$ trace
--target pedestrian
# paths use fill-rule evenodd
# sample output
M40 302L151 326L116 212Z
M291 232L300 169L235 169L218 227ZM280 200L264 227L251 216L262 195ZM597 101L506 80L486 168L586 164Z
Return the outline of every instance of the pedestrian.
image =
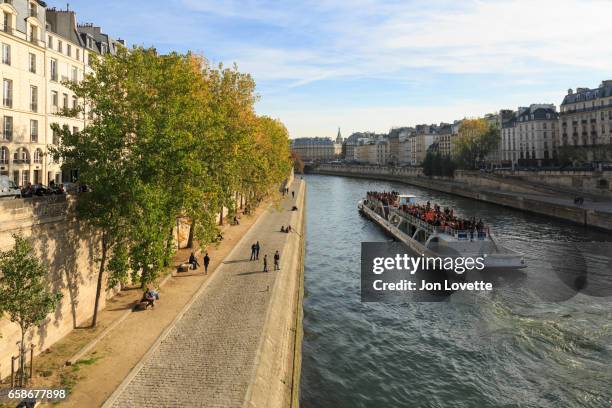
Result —
M255 259L257 260L259 259L260 245L258 240L255 245Z
M206 253L203 259L204 263L205 270L205 274L207 274L208 269L210 262L210 258L207 252Z
M274 270L279 270L279 264L280 256L278 251L277 249L274 255Z
M292 198L295 198L295 191L292 191Z
M252 244L251 249L251 254L250 261L255 260L256 258L256 244Z
M199 268L199 264L195 255L192 251L188 262L191 266L193 270L197 269L198 266Z
M264 255L263 262L263 272L268 272L267 265L267 255Z

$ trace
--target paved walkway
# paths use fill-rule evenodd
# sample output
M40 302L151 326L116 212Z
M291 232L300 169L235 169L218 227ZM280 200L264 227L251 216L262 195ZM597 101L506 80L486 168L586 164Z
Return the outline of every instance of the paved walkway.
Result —
M111 398L105 406L120 407L241 407L254 370L254 364L274 281L277 273L273 272L273 253L278 249L281 254L281 267L283 258L283 249L288 235L280 232L281 225L288 225L293 214L290 210L300 195L296 190L296 200L289 197L282 200L280 208L270 207L236 246L205 287L196 297L185 313L158 346L151 351ZM261 246L259 261L249 261L251 246L258 239ZM269 273L262 272L262 261L264 253L268 255ZM299 189L301 180L295 180L289 189Z

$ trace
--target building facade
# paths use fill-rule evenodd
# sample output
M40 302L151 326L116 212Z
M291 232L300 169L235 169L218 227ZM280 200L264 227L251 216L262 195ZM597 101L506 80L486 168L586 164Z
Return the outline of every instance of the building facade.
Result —
M612 144L612 80L604 80L599 87L594 89L584 88L578 88L575 92L570 88L561 105L559 121L560 125L560 142L561 146L585 147Z
M502 165L507 166L547 166L553 164L558 154L559 140L558 126L559 115L554 104L533 104L528 107L519 107L515 117L505 121L502 125Z
M330 138L315 137L311 138L301 138L293 139L291 145L291 149L304 161L322 162L331 161L337 158L338 149L333 141Z
M54 161L50 155L48 147L59 143L59 134L51 129L54 124L76 133L84 128L87 119L84 113L75 116L73 109L82 104L65 84L69 81L81 81L88 70L88 61L93 56L111 51L101 46L101 41L93 42L90 47L86 47L74 11L47 9L45 2L32 0L13 0L0 2L0 10L3 16L0 37L2 49L2 59L0 69L3 85L2 93L3 99L0 109L1 130L0 135L0 175L8 175L17 185L24 186L30 183L48 184L51 180L57 183L67 180L61 169L61 163ZM111 39L112 44L118 43Z

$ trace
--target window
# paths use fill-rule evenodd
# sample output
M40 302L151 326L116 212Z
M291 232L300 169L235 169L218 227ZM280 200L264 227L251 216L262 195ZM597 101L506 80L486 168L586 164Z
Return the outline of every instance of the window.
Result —
M22 171L22 186L26 186L29 182L29 171L25 170L27 171ZM22 160L26 160L28 159L24 159Z
M38 143L38 121L36 120L30 120L30 141L34 143Z
M52 91L51 93L51 97L52 113L57 113L58 109L58 92L56 91Z
M31 86L30 89L30 109L33 113L38 111L38 88L35 86Z
M60 40L58 40L58 45L57 49L59 53L62 53L63 51L63 42Z
M77 98L76 96L72 96L72 109L75 110L77 109Z
M51 59L50 62L50 76L52 81L57 81L58 77L57 66L57 60L53 59Z
M29 70L31 73L35 73L37 72L36 65L36 55L32 53L29 53Z
M3 125L3 140L10 141L12 140L13 132L13 117L9 116L4 116Z
M38 163L38 164L42 163L43 155L42 151L40 149L36 149L34 153L34 163Z
M71 78L73 82L78 82L78 68L73 66L72 69L71 74L72 78Z
M30 41L31 42L38 45L38 31L37 27L33 25L29 25L29 29L30 35L29 39Z
M31 2L29 6L29 13L31 17L37 17L37 8L36 3Z
M80 49L77 48L75 51L76 51L76 59L80 61Z
M7 79L3 79L3 105L10 108L12 107L13 85L13 84L12 80Z
M3 31L8 33L12 33L13 32L12 27L12 17L11 13L3 12Z
M8 149L4 146L0 147L0 164L8 164L9 158L9 153Z
M69 100L68 95L67 93L63 93L63 105L62 105L64 110L67 110L69 107Z
M48 48L53 48L53 38L50 34L48 37L48 45L47 43Z
M11 65L11 46L3 43L2 46L2 63L7 65Z
M72 48L70 44L67 44L67 54L70 58L72 55Z
M75 126L74 128L73 126L72 133L73 134L78 134L79 132L79 128Z

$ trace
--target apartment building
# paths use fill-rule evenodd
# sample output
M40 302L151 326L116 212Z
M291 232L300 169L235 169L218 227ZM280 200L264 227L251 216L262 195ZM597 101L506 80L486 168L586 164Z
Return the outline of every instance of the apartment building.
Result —
M78 26L74 11L47 8L45 2L33 0L4 0L0 5L2 16L0 39L2 50L2 60L0 66L0 75L2 79L2 103L0 107L0 175L7 175L20 186L30 183L48 184L51 180L57 183L70 180L70 174L62 174L61 163L55 162L48 153L48 147L59 143L59 135L52 131L52 125L56 124L73 132L81 131L86 124L86 115L82 113L74 117L67 113L79 105L79 101L66 85L66 81L81 81L88 70L88 63L92 56L113 52L124 43L101 33L99 28L92 25Z
M608 144L612 143L612 80L605 80L596 89L582 88L577 88L575 92L570 88L561 105L559 121L560 125L560 146L569 146L584 147Z
M291 144L291 148L303 161L329 161L334 160L337 156L338 149L335 144L330 138L318 137L314 137L312 138L298 138L293 140Z
M519 107L515 116L505 120L502 126L502 164L506 166L544 166L552 164L558 154L559 140L558 126L559 118L555 105L551 104L533 104L528 107Z

